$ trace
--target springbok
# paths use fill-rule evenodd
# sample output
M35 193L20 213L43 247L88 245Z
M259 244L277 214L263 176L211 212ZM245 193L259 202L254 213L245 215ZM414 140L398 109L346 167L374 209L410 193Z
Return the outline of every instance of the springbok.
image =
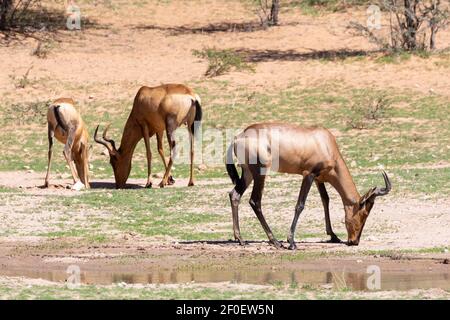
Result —
M71 98L59 98L50 105L47 112L48 132L48 140L49 144L48 153L48 162L47 173L45 179L44 187L48 187L52 156L53 139L54 137L63 144L65 144L63 154L69 166L74 182L72 189L79 190L83 188L89 188L88 143L88 132L84 123L80 115L74 107L75 103Z
M383 172L385 188L373 188L361 197L358 192L348 169L339 150L334 136L326 129L317 127L303 128L294 125L281 123L260 123L249 126L241 133L235 137L227 152L227 171L235 187L229 194L232 208L234 238L242 245L244 244L240 232L238 214L238 208L241 197L251 182L254 181L250 204L268 237L270 242L278 248L282 247L281 243L277 241L264 218L261 207L261 202L266 170L271 169L278 172L304 175L293 219L288 237L289 249L296 249L294 238L295 231L298 219L304 208L306 199L313 182L317 185L324 208L327 234L331 236L331 242L341 242L332 230L329 213L329 199L324 183L328 182L337 190L343 202L345 213L345 221L348 237L347 245L358 245L365 222L373 206L376 197L388 194L391 189L391 184L387 174ZM242 174L240 178L233 161L233 152L238 157L238 162L242 168Z
M117 149L114 140L107 138L108 125L103 132L103 140L97 137L98 125L95 131L94 140L98 143L105 146L109 152L110 160L115 175L116 188L123 188L130 174L132 157L135 148L138 142L144 137L147 157L148 175L146 187L152 187L151 172L151 161L152 155L150 147L150 138L156 133L158 151L163 161L165 168L165 173L159 187L175 183L170 173L173 162L176 143L174 133L181 124L187 124L190 138L190 177L188 186L194 186L193 170L194 154L194 138L195 126L202 120L202 111L200 97L190 88L181 84L167 84L155 87L141 87L135 97L132 109L124 128L120 147ZM166 162L163 149L163 135L165 129L170 148L170 156L169 163Z

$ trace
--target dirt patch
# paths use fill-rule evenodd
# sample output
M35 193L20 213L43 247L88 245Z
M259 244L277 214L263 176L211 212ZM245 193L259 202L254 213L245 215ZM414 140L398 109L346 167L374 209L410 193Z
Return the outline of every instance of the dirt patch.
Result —
M313 192L308 199L305 211L300 220L298 233L305 232L312 234L303 239L299 235L297 240L308 249L325 250L338 250L352 253L365 250L397 250L443 247L447 247L450 242L450 199L441 196L438 200L424 196L419 199L406 195L399 197L391 196L377 200L375 208L367 221L360 244L357 248L350 248L343 245L331 246L321 243L327 239L324 232L323 211L322 204L317 192ZM93 190L78 192L63 188L40 189L44 173L18 172L1 172L0 177L0 186L15 188L22 187L22 193L9 195L6 202L0 205L0 212L4 222L1 229L3 236L0 240L11 242L11 236L17 240L21 238L56 232L60 229L59 223L63 223L65 231L70 225L89 227L92 222L100 219L107 224L107 217L114 217L108 210L97 210L84 206L78 209L72 207L69 211L51 207L45 202L55 195L75 197L86 192L105 192L105 189L114 188L113 179L93 180ZM287 232L301 179L294 177L279 176L268 179L272 186L267 188L263 201L263 210L270 226L283 233ZM226 204L227 192L233 187L227 178L222 179L204 179L197 182L200 187L215 187L208 193L215 199L220 199L218 203L197 204L198 208L190 209L193 213L214 210L217 215L229 216L229 206L222 206L222 199ZM331 219L335 232L345 234L344 215L340 198L334 190L329 187ZM246 192L240 208L241 224L245 236L245 230L252 228L259 231L261 228L247 202L250 192ZM150 243L158 238L149 238L138 235L130 235L126 232L116 229L109 224L101 227L114 238L128 238L134 242ZM202 231L219 232L231 229L231 220L225 223L219 222L201 225ZM133 179L129 181L133 188L142 188L146 179ZM187 180L179 178L175 185L167 188L186 188ZM54 180L55 185L70 186L71 180ZM249 246L249 250L261 250L260 244ZM245 240L267 240L264 236L258 239L250 238ZM184 210L184 207L174 206L173 210ZM148 192L159 192L156 188ZM225 246L226 250L231 246Z
M258 61L255 73L231 73L217 79L230 81L230 87L247 87L255 91L265 91L267 87L283 89L294 82L305 88L331 81L358 87L413 89L425 93L438 93L447 96L450 85L448 77L442 77L443 69L435 64L435 58L425 59L413 58L400 64L380 64L364 57L366 52L376 49L366 39L352 36L347 29L348 22L352 20L366 21L365 11L357 11L314 17L303 15L297 10L283 13L281 26L262 31L242 32L236 26L256 23L257 18L250 9L238 2L204 1L189 3L182 1L172 1L166 4L145 4L141 7L122 8L133 17L133 23L124 23L123 16L101 7L84 4L82 10L106 28L87 30L81 34L61 30L58 46L51 51L47 59L40 59L29 54L36 46L35 40L28 40L20 45L0 47L0 92L6 99L14 101L32 100L72 95L77 101L121 99L131 100L140 85L155 85L165 82L190 82L203 81L206 63L193 56L190 51L204 47L232 48L243 51L252 51L252 59ZM20 78L31 65L35 66L30 74L31 85L24 89L16 90L10 76ZM348 61L338 59L347 52L362 52L362 61ZM438 43L445 44L450 42L450 31L442 30L438 35ZM334 56L339 57L332 64L326 61ZM222 29L221 25L229 25L230 29ZM172 33L178 29L185 32ZM210 10L203 10L206 4Z

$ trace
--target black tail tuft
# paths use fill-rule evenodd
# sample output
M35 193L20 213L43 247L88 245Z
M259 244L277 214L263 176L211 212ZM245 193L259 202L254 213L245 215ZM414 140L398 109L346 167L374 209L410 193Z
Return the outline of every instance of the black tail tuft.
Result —
M239 182L240 178L233 160L233 155L234 143L231 143L227 151L226 162L226 168L227 172L233 183L235 185Z
M202 108L198 100L195 100L195 114L194 123L192 123L191 128L190 127L192 133L195 135L197 135L198 130L199 132L198 128L200 125L202 118Z
M69 130L67 125L63 119L59 110L60 106L56 106L54 109L54 113L58 126L59 126L65 131Z

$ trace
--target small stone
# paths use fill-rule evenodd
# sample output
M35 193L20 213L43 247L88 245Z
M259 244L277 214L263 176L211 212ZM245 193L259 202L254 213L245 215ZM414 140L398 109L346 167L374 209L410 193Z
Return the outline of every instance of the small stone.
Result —
M362 261L364 260L358 260L355 262L360 263L364 262Z
M198 170L202 171L207 169L207 166L205 164L201 164L197 166Z

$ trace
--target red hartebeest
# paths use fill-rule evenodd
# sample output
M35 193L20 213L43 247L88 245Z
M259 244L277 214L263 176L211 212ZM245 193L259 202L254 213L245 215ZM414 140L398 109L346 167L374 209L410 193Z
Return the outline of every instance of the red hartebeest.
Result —
M48 126L48 141L49 141L47 174L46 174L44 186L49 187L49 177L51 165L53 141L54 136L59 141L65 145L63 153L66 160L70 168L74 183L71 189L79 190L83 188L89 188L88 143L88 132L84 123L80 115L74 107L75 103L71 98L61 98L56 100L49 106L47 114Z
M202 111L200 97L190 88L181 84L166 84L155 87L141 87L135 97L133 107L124 128L120 147L117 150L114 140L107 138L108 126L103 133L103 140L97 137L98 125L93 139L98 143L104 145L109 152L110 160L114 173L117 188L124 188L130 173L132 156L137 143L144 137L147 156L148 172L146 187L152 187L151 174L151 160L150 137L156 134L158 150L165 167L165 173L159 187L175 183L170 173L173 162L174 150L176 144L174 132L181 124L187 124L190 138L190 161L191 159L189 186L194 185L193 171L194 153L194 143L195 121L198 125L202 117ZM171 152L168 164L165 159L163 149L163 134L165 130Z
M232 210L234 237L243 245L243 241L240 232L238 216L238 205L243 194L251 182L254 181L250 204L263 227L271 243L278 247L282 247L281 243L276 240L264 218L261 207L261 201L265 178L265 170L271 168L275 171L302 175L303 179L293 219L288 237L289 249L295 249L294 235L298 219L304 208L306 199L312 184L316 182L324 207L327 234L331 236L331 242L341 242L332 230L329 214L329 199L324 183L328 182L337 190L343 202L345 213L345 223L348 235L347 245L358 245L365 222L374 204L376 197L388 194L391 189L391 182L384 171L385 188L373 188L362 196L358 192L348 169L337 145L335 138L327 129L315 127L309 128L304 128L289 124L277 123L260 123L249 126L240 134L236 136L227 153L227 171L235 186L230 195ZM242 174L240 178L233 162L233 152L235 153L242 168Z

